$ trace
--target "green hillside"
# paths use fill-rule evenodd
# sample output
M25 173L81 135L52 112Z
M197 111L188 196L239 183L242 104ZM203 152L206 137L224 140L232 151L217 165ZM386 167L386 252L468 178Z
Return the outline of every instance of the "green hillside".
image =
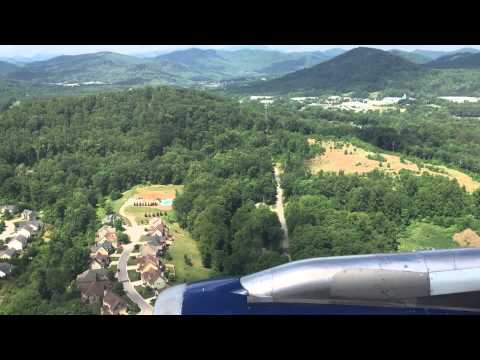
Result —
M329 91L352 91L356 90L375 91L385 88L388 82L395 79L408 78L421 75L425 70L418 65L387 52L381 50L369 48L356 48L330 60L310 68L291 73L277 79L255 84L243 90L247 92L252 91L270 93L286 93L296 91L320 90Z

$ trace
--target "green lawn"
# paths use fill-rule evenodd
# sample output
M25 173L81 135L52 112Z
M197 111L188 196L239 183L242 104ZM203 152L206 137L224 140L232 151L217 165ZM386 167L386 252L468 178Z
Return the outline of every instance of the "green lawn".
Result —
M174 240L169 250L169 253L173 260L165 262L175 264L176 279L175 283L181 283L195 281L205 279L212 276L212 270L203 267L199 250L196 241L192 239L189 233L178 226L178 224L169 224L169 227ZM193 266L186 266L184 258L184 254L186 254L192 259Z
M145 213L151 214L155 214L155 216L157 212L160 212L160 210L154 209L147 207L141 207L129 206L125 208L125 212L127 213L135 216L135 221L140 225L140 221L144 220L145 222L145 226L147 226L148 222L151 218L152 217L144 217Z
M141 279L140 275L141 274L134 270L129 270L128 272L128 276L131 282L137 281Z
M129 266L133 265L137 265L138 261L135 257L130 257L127 262L128 267Z
M108 269L109 270L111 270L116 273L117 271L117 265L110 265Z
M136 286L135 289L144 299L150 298L154 296L155 294L153 289L142 286Z
M408 251L430 249L428 248L442 249L455 248L460 246L453 240L452 236L458 231L455 226L447 228L428 223L418 222L414 222L400 235L399 242L399 251Z

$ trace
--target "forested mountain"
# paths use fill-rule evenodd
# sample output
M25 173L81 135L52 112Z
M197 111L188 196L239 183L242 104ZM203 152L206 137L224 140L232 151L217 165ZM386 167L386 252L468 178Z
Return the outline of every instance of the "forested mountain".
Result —
M8 74L7 79L42 82L67 82L71 83L80 82L93 82L116 83L130 84L145 83L156 80L160 82L172 83L181 82L181 77L175 77L171 73L180 73L186 70L185 67L172 63L166 62L155 62L147 61L131 56L107 52L98 53L56 57L48 60L35 62L27 64L16 71Z
M176 63L188 66L193 70L201 71L204 77L223 78L254 75L279 75L314 65L332 58L338 54L338 51L333 51L329 53L317 52L304 52L288 53L277 51L250 49L236 50L232 51L222 50L205 50L193 48L191 49L181 50L166 54L157 57L157 59L172 61Z
M381 50L370 48L361 47L349 51L330 60L310 68L291 73L279 78L245 87L243 91L271 93L283 93L287 92L316 90L331 91L352 91L357 90L374 91L383 89L389 81L404 78L410 78L420 75L424 70L419 66L402 58Z
M480 53L461 52L444 56L437 59L426 64L428 66L432 68L436 68L465 69L480 69Z
M8 62L0 61L0 77L4 76L8 74L17 70L18 68L17 66Z
M231 51L221 50L205 50L193 48L185 50L180 50L150 58L142 58L109 52L52 57L46 60L30 62L19 66L6 62L0 62L0 78L7 80L28 82L37 84L58 83L91 83L96 82L113 85L124 86L155 84L167 84L185 86L189 86L201 81L216 81L247 76L276 76L317 64L334 56L338 51L331 52L327 55L321 52L311 52L289 53L274 51L248 49Z
M433 60L429 57L415 52L411 52L399 50L390 50L390 53L403 58L414 63L419 64L423 64Z

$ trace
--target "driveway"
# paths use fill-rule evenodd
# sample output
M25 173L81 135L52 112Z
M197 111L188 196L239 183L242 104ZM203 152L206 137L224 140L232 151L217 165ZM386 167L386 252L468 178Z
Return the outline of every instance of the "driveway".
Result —
M126 226L125 233L129 235L131 243L123 246L124 249L119 259L117 268L119 269L118 276L118 281L123 283L123 287L125 292L130 299L138 305L141 310L140 315L153 315L153 306L148 303L135 289L128 276L127 263L129 257L133 250L135 245L139 242L141 236L144 235L144 226L136 224L134 216L129 215L125 212L125 208L130 205L130 201L128 200L119 210L120 215L128 219L132 226Z
M0 240L6 241L4 240L9 237L14 233L15 233L15 223L21 220L22 219L16 219L12 220L5 220L5 230L0 235Z

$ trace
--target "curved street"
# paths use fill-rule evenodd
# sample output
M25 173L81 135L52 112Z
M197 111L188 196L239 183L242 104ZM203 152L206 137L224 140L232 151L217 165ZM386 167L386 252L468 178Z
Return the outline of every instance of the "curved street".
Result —
M132 203L129 198L122 206L119 210L119 214L129 220L131 226L125 225L125 232L130 238L131 243L123 246L124 249L119 259L117 267L118 269L118 281L123 283L123 287L125 292L130 299L138 305L141 310L140 315L153 315L153 306L148 303L135 289L128 276L127 263L130 255L134 248L135 244L139 243L141 236L144 235L144 226L138 225L135 221L135 217L127 214L124 209Z

